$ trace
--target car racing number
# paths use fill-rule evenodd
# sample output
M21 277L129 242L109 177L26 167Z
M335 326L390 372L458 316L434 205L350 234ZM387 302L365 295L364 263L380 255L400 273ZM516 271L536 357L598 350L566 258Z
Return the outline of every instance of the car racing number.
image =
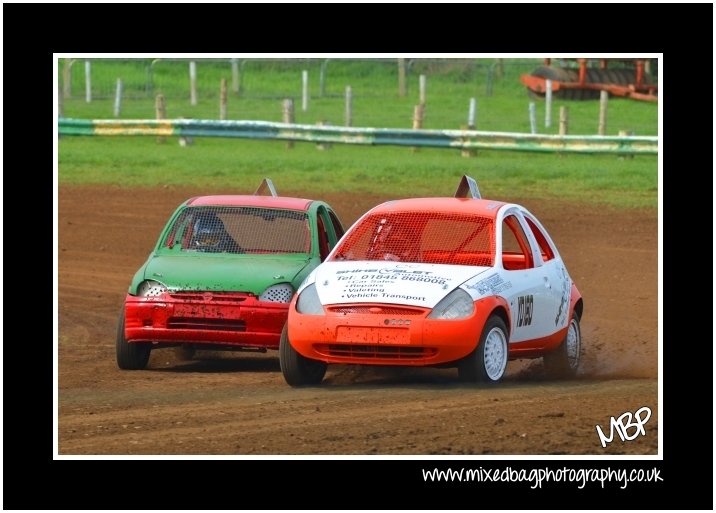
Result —
M517 327L529 326L532 322L533 308L534 303L533 300L533 295L527 295L523 296L519 296L517 299L518 304L517 321Z

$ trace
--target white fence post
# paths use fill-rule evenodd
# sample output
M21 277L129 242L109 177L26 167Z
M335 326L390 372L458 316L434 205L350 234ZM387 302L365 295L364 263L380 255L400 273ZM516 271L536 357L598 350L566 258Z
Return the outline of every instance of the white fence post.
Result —
M545 106L545 128L551 128L552 108L552 96L553 98L552 89L552 80L547 78L546 83Z
M504 78L504 59L502 58L497 58L495 63L496 67L496 75L498 79L500 79Z
M349 127L352 126L352 90L351 86L346 86L345 95L345 126Z
M476 98L470 98L468 115L467 126L467 130L475 130L476 126ZM460 154L464 157L471 157L477 154L476 150L468 149L463 149Z
M166 108L165 97L161 94L157 94L155 100L155 106L156 118L157 120L166 119ZM160 135L157 139L157 143L162 143L166 142L166 138Z
M326 84L327 74L327 66L330 59L325 59L321 65L320 69L319 82L319 97L323 98L325 95Z
M421 104L425 104L426 102L426 75L422 74L419 77L419 99Z
M63 76L63 98L67 99L71 98L72 94L71 79L71 69L75 59L64 59Z
M123 88L123 84L122 80L118 77L116 84L116 90L114 106L114 117L117 118L120 116L121 110L122 92Z
M560 109L559 135L563 136L568 134L568 110L567 106L561 106Z
M190 84L190 101L192 106L196 106L198 101L197 98L197 85L196 83L197 79L197 75L196 62L191 60L189 64Z
M600 90L600 95L599 121L598 130L598 135L605 135L606 131L607 115L608 92L604 90Z
M630 130L619 130L618 135L621 137L630 137L634 135L634 132ZM633 159L634 155L632 154L624 154L619 158L628 159Z
M220 95L219 118L221 120L227 120L227 98L228 94L227 89L227 81L224 77L220 82Z
M469 106L468 119L468 129L474 130L476 126L476 98L472 97L474 98L470 98Z
M58 117L60 118L64 117L64 104L63 93L62 91L58 89Z
M407 92L406 83L406 58L398 58L398 97L405 97Z
M302 112L306 112L308 108L308 71L303 69L302 74Z
M282 115L283 123L289 124L293 124L295 120L294 115L294 102L292 98L288 98L283 101L283 106ZM289 149L293 148L294 144L293 141L286 141L286 148Z
M87 103L91 103L92 99L91 84L91 64L89 60L85 60L85 88L86 92L85 97Z
M232 91L238 95L240 91L239 80L239 64L238 59L231 59L232 77Z
M533 102L529 102L529 114L530 128L531 134L537 134L536 108L536 104Z
M425 106L424 102L414 106L414 114L412 128L415 130L422 129L424 114ZM412 147L412 152L417 152L419 149L419 147Z
M332 149L332 144L329 142L320 142L316 144L316 148L320 150ZM320 120L322 121L317 122L317 126L329 126L332 124L331 123L325 120Z
M493 86L495 70L495 64L489 66L487 72L486 84L486 88L485 92L486 96L492 96L493 92Z

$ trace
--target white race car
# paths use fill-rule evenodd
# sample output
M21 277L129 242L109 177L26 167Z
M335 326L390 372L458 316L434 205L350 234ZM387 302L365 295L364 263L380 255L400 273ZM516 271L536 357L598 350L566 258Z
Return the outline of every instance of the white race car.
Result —
M580 326L584 302L552 240L536 217L520 205L480 198L475 181L465 175L453 198L424 198L389 201L370 210L354 224L324 261L305 279L289 306L288 320L280 340L280 364L285 379L292 387L321 383L329 363L400 366L456 366L461 380L495 382L503 377L509 359L542 357L549 375L571 377L577 373L582 352Z

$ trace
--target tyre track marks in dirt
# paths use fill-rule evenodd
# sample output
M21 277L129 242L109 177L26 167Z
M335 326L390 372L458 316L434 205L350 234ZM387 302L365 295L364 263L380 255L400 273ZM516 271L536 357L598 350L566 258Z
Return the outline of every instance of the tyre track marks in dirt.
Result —
M154 404L146 404L147 398L137 391L115 394L106 389L101 395L88 392L64 407L59 431L65 439L64 450L71 454L85 454L99 447L110 447L118 454L221 454L228 446L243 454L498 454L513 451L524 454L557 454L577 439L594 446L595 425L604 423L610 412L597 409L582 409L577 403L598 396L603 400L603 390L600 383L573 382L567 390L562 384L532 385L509 383L503 388L467 386L402 385L385 394L382 387L369 386L271 391L257 389L248 394L231 387L175 391L153 398ZM618 402L628 395L635 409L655 393L653 382L615 382L610 398ZM619 454L642 450L655 440L644 443L609 447L609 454ZM100 402L93 407L86 400ZM655 419L657 408L654 404L652 409ZM655 421L648 429L657 429ZM178 411L177 404L187 407ZM416 401L416 393L423 397Z
M552 235L586 301L582 326L585 349L584 372L580 380L562 383L544 381L541 361L510 362L505 382L496 387L466 387L457 383L455 369L395 369L330 365L323 388L294 390L285 384L279 370L276 352L231 354L200 352L198 361L181 362L171 350L153 351L147 372L121 372L115 367L114 344L117 316L133 273L144 262L168 217L181 201L198 194L238 192L172 187L152 189L62 185L59 190L59 454L643 454L657 453L657 261L656 252L657 228L656 211L621 211L554 201L503 199L521 203L535 213ZM647 405L654 411L645 437L601 449L594 425L608 425L609 417ZM336 194L324 196L348 227L366 210L389 197Z

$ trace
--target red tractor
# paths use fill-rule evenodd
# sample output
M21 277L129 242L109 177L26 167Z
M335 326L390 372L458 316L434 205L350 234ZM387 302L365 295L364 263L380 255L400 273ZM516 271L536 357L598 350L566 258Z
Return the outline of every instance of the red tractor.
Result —
M522 75L521 80L527 87L530 94L540 97L544 97L547 87L547 80L551 81L552 91L555 97L570 100L586 100L599 98L601 90L607 91L610 95L654 102L658 101L658 85L652 82L652 78L647 71L650 63L645 59L600 59L590 60L581 58L573 60L579 64L577 68L557 67L551 66L551 59L545 59L545 65L538 68L529 75ZM619 63L621 67L608 68L608 63ZM597 66L588 66L589 63L598 63Z

